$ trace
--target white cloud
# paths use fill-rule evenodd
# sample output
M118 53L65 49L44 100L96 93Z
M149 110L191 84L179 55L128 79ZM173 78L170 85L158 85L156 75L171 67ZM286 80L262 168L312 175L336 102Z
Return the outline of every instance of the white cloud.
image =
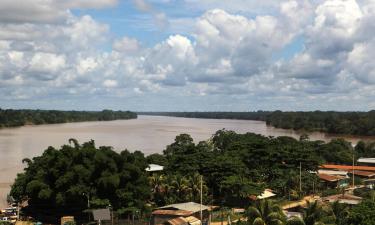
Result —
M125 37L123 37L123 38L119 40L115 40L112 48L117 51L121 52L130 53L134 53L140 50L140 44L138 40L133 38Z
M373 1L367 0L356 1L352 0L302 1L247 1L220 2L207 0L200 1L188 0L189 4L201 4L200 9L207 9L214 5L216 9L209 9L196 18L172 18L166 39L151 46L141 45L137 39L126 36L116 39L107 25L96 21L95 17L87 15L75 16L69 10L73 8L98 8L115 6L117 0L100 1L42 1L16 8L17 1L7 1L0 2L0 100L47 99L54 97L58 99L86 96L107 96L129 100L142 99L145 103L156 104L149 101L172 95L176 106L180 108L182 98L199 104L204 100L213 104L221 110L228 110L225 105L236 105L244 111L251 103L260 107L296 106L300 109L318 106L326 110L336 101L344 102L357 101L363 109L369 106L375 92L375 67L373 63L375 48L374 28L375 8ZM142 12L148 13L156 20L167 21L170 14L156 10L151 3L156 5L160 2L143 0L134 2ZM295 38L303 40L303 48L289 57L279 57L291 48L295 48ZM180 32L172 32L182 24L188 25ZM17 13L13 15L1 14L5 9ZM256 10L248 6L259 4ZM207 103L203 106L208 110L211 106Z
M116 80L106 80L103 82L103 86L104 86L108 88L112 88L117 87L118 83Z

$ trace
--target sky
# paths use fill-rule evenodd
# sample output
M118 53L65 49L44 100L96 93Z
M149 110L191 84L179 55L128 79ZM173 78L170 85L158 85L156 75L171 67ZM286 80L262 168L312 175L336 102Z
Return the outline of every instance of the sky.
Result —
M375 109L375 0L236 0L226 1L204 0L0 0L0 108L58 109L63 110L100 110L104 109L146 111L233 111L282 110L286 111L309 110L366 111Z

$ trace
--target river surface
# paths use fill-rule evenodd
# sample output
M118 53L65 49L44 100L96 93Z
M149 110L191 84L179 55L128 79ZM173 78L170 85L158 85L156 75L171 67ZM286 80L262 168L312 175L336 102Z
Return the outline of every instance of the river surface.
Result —
M6 195L9 191L10 186L17 174L23 170L22 159L27 157L30 158L40 155L49 145L58 148L64 144L68 144L68 138L76 138L81 143L93 139L97 146L113 146L114 150L119 152L125 149L132 151L139 150L143 152L147 155L153 153L161 153L166 146L174 141L175 136L182 133L187 133L191 135L196 142L209 139L216 131L223 128L241 133L252 132L269 136L291 136L297 138L302 134L292 130L277 129L267 126L263 121L216 119L206 119L186 118L159 116L138 116L138 119L128 120L122 120L99 122L86 122L59 124L27 126L16 128L10 128L0 129L0 206L4 208L5 204ZM333 138L342 137L354 143L361 139L375 141L375 137L362 137L329 135L324 133L315 132L309 134L311 140L319 140L328 141Z

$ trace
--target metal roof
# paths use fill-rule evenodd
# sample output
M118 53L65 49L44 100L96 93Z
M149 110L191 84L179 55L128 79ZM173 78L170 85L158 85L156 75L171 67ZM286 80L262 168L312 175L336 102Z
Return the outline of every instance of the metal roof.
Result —
M366 177L372 178L370 177L375 177L375 171L369 172L371 171L356 171L355 169L354 174L354 175ZM353 171L347 171L351 174L353 174Z
M273 193L272 190L268 189L265 189L263 193L262 194L257 196L257 199L264 199L269 198L277 195Z
M192 213L199 212L201 208L201 204L200 204L193 202L187 202L185 203L181 203L173 204L161 207L158 209L173 209L189 211L194 212ZM209 210L209 207L204 205L202 205L202 210Z
M336 195L328 196L322 199L323 201L334 202L338 201L339 203L350 204L354 205L357 204L362 201L362 198L360 197L348 194L338 194Z
M351 165L337 165L329 164L325 164L319 167L322 168L327 169L331 169L346 170L344 171L351 170L356 170L371 171L375 171L375 167L373 166L354 166L354 167Z
M193 214L193 212L184 210L170 210L158 209L152 212L153 215L166 215L183 216L189 216Z
M358 162L365 163L374 163L375 165L375 158L360 158L356 161Z
M145 170L148 172L162 171L164 168L165 167L155 164L149 164L147 168Z
M326 181L330 182L334 182L345 179L347 178L342 176L337 176L325 174L318 174L319 178Z

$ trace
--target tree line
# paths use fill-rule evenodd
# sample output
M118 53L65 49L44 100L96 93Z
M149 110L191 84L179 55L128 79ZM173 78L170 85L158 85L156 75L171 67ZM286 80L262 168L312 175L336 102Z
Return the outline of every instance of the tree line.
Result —
M300 130L311 132L314 131L326 132L334 134L362 135L365 136L375 136L375 110L367 112L346 112L324 111L300 112L284 112L277 110L279 111L266 111L244 112L141 112L138 114L149 115L156 115L171 116L193 118L229 119L257 120L264 121L269 125L278 128Z
M8 109L0 109L0 127L14 127L26 125L38 125L43 124L64 123L71 122L94 121L105 121L121 119L130 119L137 118L137 114L133 112L127 111L114 111L110 110L96 111L69 111L47 110L32 110L24 109L20 110Z
M153 154L146 156L140 151L131 152L125 150L118 153L108 146L96 147L94 140L81 144L72 138L69 143L58 149L49 146L41 156L22 160L26 165L24 171L18 175L11 189L11 196L18 202L28 200L28 205L23 212L42 221L54 223L63 215L72 215L79 219L87 218L82 213L85 209L111 206L120 215L129 215L137 211L148 214L152 208L168 204L189 201L198 201L200 194L200 177L203 176L203 203L222 206L249 207L249 196L258 196L266 188L272 188L281 199L298 199L304 195L324 191L317 177L312 171L316 171L319 165L326 162L341 163L351 163L353 150L351 144L342 139L333 140L327 144L321 141L310 141L307 136L302 136L299 140L289 137L267 137L252 133L240 134L226 130L219 130L209 140L196 143L189 134L176 135L175 141L166 147L161 154ZM360 142L354 151L356 157L366 156L375 157L375 144ZM151 163L164 166L164 171L157 173L148 173L145 169ZM299 178L300 164L302 172L302 190L299 189Z

